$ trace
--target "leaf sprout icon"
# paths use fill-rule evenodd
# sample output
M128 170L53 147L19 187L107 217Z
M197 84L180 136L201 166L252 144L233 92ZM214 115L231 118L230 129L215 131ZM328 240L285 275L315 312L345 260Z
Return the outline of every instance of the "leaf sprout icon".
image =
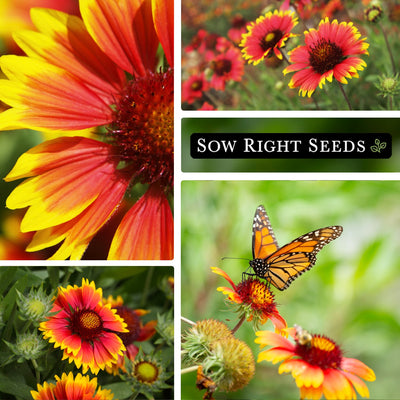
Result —
M379 152L380 154L381 150L382 150L386 148L386 142L382 142L382 144L379 139L375 139L375 145L371 146L370 148L372 152Z

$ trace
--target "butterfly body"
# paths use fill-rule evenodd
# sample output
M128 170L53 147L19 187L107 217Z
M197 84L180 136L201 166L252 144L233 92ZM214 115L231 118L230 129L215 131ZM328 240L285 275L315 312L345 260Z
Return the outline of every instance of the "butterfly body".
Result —
M282 247L279 247L272 229L269 219L263 206L259 206L256 211L253 222L253 234L252 238L253 260L250 261L250 266L253 270L255 275L266 280L280 290L284 290L300 275L311 268L316 263L316 255L326 244L340 236L343 230L341 226L330 226L313 231L303 235Z

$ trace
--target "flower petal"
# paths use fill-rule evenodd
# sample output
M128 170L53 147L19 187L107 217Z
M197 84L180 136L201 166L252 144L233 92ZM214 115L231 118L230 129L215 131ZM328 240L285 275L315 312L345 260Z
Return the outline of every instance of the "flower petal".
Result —
M156 53L159 42L155 31L152 17L151 4L151 0L122 0L118 1L100 0L80 0L80 6L81 14L87 29L100 48L118 65L123 69L128 72L135 75L143 76L147 69L154 70L156 61Z
M172 212L167 199L162 190L157 184L153 184L126 214L118 227L111 244L108 259L141 259L145 260L154 259L173 259L173 221Z
M152 0L152 8L154 23L157 34L162 46L167 60L172 69L174 65L174 0Z

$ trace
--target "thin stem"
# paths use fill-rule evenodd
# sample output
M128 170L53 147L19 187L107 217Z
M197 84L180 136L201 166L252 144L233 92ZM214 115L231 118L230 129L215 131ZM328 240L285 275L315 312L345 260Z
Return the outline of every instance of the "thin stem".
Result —
M389 110L393 110L393 96L389 95L388 98L388 108Z
M190 366L192 367L188 367L181 370L181 375L195 371L197 371L198 367L199 366Z
M181 319L182 321L187 323L193 326L197 324L188 319L182 316L181 315Z
M154 267L150 267L148 270L143 288L142 296L141 300L141 304L142 306L146 304L147 304L147 299L150 288L152 278L154 270Z
M34 368L36 377L37 383L40 383L40 372L38 366L38 365L35 359L32 359L32 364Z
M352 110L352 107L347 95L346 94L342 85L339 81L337 81L340 89L347 103L349 110Z
M231 330L232 334L235 334L236 332L243 323L245 319L245 315L242 316L242 317L234 328Z
M396 73L396 67L392 51L385 31L381 25L380 24L378 25L381 30L382 33L386 44L386 46L388 50L391 61L393 72L395 75Z

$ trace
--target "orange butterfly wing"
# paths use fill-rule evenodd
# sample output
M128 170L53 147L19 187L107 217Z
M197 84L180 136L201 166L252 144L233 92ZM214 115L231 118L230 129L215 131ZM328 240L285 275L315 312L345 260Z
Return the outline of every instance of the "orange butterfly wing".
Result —
M316 263L316 255L326 244L340 236L343 230L341 226L331 226L313 231L299 237L281 248L279 248L266 213L263 206L259 206L256 211L253 223L253 260L249 263L256 275L267 280L279 290L283 290L289 287L290 283L303 273L311 268Z
M294 280L303 273L311 268L315 264L317 253L327 244L341 235L342 231L342 226L330 226L313 231L301 236L278 250L263 261L268 267L266 279L280 290L286 289L290 284Z
M264 259L279 249L277 242L268 217L264 208L261 204L257 209L253 221L252 249L253 255L253 259L260 258Z

